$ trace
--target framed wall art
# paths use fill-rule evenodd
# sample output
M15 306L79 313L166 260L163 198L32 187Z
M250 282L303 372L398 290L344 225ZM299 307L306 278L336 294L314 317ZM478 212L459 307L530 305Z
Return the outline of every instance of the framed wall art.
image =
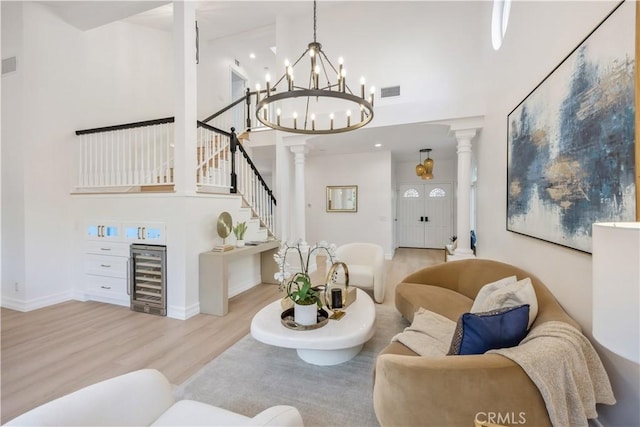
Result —
M507 179L507 230L591 253L591 223L603 221L634 221L636 197L634 149L635 114L634 97L635 67L635 2L627 0L618 5L508 116Z
M326 195L326 212L350 212L354 213L357 212L358 200L358 196L357 192L358 188L357 185L352 185L348 186L327 186Z

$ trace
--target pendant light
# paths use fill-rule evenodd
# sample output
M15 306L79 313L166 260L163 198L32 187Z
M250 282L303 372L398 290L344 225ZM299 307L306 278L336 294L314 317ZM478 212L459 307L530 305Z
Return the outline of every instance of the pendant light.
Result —
M333 65L324 52L316 37L316 1L313 1L313 41L294 63L285 60L285 72L276 83L272 85L270 76L266 76L266 91L257 90L256 117L262 124L276 130L304 134L331 134L355 130L368 124L373 118L373 108L375 88L372 87L369 95L365 94L365 85L364 76L360 81L360 93L354 93L346 82L346 71L340 57L338 69ZM305 79L299 77L308 75L308 86L299 86ZM305 61L300 62L305 56L309 56L309 68L304 67ZM339 116L331 111L334 107L345 112ZM294 79L294 67L299 65L297 72L298 79ZM264 97L260 100L260 94L264 92Z
M434 163L433 159L430 159L429 153L433 150L429 148L430 149L420 149L420 163L416 166L415 170L417 176L419 176L424 180L428 180L433 179L433 173ZM424 160L424 164L422 161L422 153L427 151L427 159Z

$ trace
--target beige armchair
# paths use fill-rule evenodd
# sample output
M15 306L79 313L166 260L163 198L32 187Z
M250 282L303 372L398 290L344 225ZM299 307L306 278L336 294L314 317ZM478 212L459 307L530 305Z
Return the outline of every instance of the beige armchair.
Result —
M384 287L384 250L380 245L369 243L348 243L337 248L336 253L338 260L347 264L349 275L349 285L364 289L373 291L374 299L377 303L382 303L384 299L385 288Z

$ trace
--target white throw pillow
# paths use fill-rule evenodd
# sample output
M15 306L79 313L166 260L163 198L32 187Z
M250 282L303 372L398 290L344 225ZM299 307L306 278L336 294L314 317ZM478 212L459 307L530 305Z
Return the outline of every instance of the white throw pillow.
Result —
M526 303L530 305L528 328L530 328L537 315L538 309L537 297L530 278L526 278L519 281L507 285L495 290L491 293L476 308L475 302L471 312L475 309L479 312L485 312L502 308L522 305Z
M472 307L470 311L472 313L477 313L487 311L485 310L480 310L477 308L486 306L486 301L489 296L494 292L512 283L518 282L516 276L506 277L497 281L486 284L481 288L477 295L475 299Z

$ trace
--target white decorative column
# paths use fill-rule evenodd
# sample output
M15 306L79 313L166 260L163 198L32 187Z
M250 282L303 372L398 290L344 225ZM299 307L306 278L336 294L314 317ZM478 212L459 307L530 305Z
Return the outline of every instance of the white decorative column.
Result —
M473 252L470 245L470 231L471 208L470 210L471 181L472 140L476 134L476 129L455 131L455 136L458 142L457 147L458 162L457 169L457 238L457 244L456 255L466 256L472 256Z
M197 76L195 44L196 37L195 30L195 1L173 1L174 16L173 20L175 75L174 79L175 103L174 146L174 171L175 189L177 193L195 193L196 187L195 161L196 157L197 89Z
M307 152L307 148L306 145L294 145L289 147L294 156L294 219L293 217L294 227L292 231L292 236L296 239L298 238L306 240L305 201L305 156Z
M285 145L283 137L284 133L280 131L275 131L276 141L275 170L274 183L275 195L277 200L276 211L276 237L282 241L289 241L291 234L291 224L292 220L291 209L291 191L290 186L291 180L291 163L290 158L292 154L288 146Z

